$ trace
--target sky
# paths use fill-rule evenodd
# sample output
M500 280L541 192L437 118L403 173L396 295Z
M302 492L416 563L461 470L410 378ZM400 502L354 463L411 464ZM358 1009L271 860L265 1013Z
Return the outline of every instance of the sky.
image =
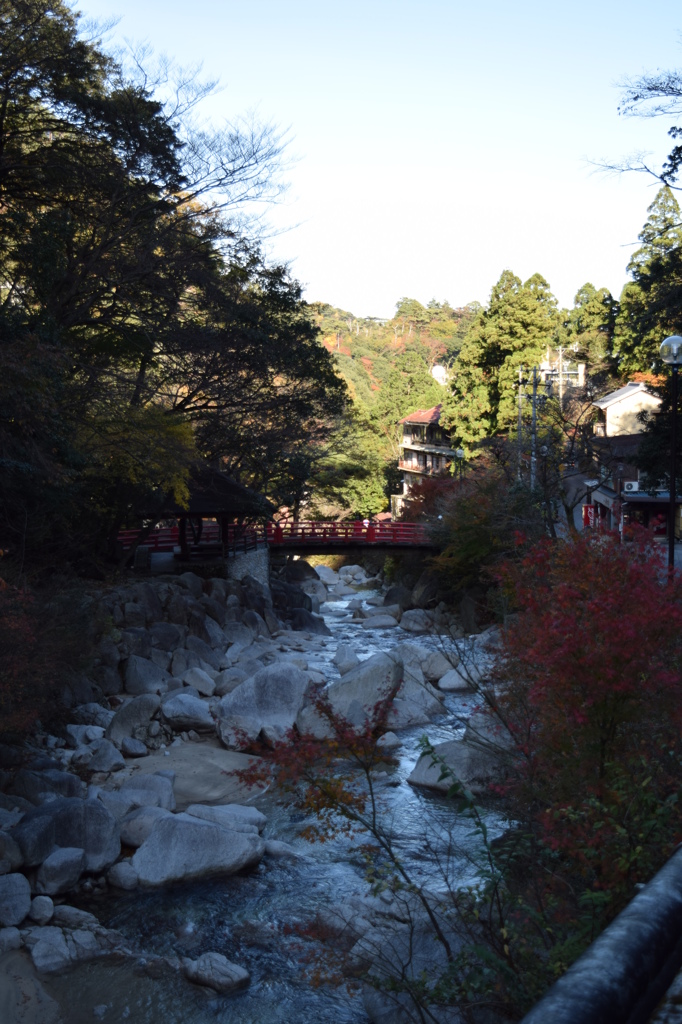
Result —
M251 112L287 133L286 197L267 211L266 247L271 260L287 262L309 301L324 301L360 316L390 317L401 296L462 305L474 300L486 304L492 286L507 267L524 280L538 271L546 278L561 305L570 306L579 287L587 281L618 294L627 279L626 267L658 185L644 174L607 174L598 167L643 152L654 164L668 153L670 118L624 118L617 113L624 80L647 72L682 67L682 3L671 0L580 0L559 4L528 0L363 0L82 0L72 5L87 18L116 23L105 37L110 45L146 43L185 66L202 62L205 78L219 79L220 90L204 102L203 115L217 125Z

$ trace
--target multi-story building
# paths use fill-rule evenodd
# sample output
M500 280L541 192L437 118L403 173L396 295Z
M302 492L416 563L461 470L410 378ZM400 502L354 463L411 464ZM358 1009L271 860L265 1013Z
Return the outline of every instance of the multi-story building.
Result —
M438 405L430 409L415 411L402 419L403 431L398 467L403 472L402 485L402 493L391 496L391 510L393 518L399 517L414 485L423 481L426 477L433 476L446 472L456 453L450 446L450 439L439 424L442 406Z

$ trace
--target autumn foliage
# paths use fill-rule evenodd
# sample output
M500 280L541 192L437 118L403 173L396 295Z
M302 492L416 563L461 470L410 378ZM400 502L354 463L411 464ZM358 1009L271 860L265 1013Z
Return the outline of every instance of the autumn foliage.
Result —
M669 580L651 536L643 532L625 544L616 536L583 536L570 543L539 543L519 564L509 563L499 576L519 612L505 633L497 674L502 685L500 698L492 703L491 712L503 719L514 738L515 765L507 790L519 813L535 822L545 843L593 889L608 889L614 900L632 895L632 883L649 879L682 836L678 797L682 780L681 759L682 693L682 585L679 577Z

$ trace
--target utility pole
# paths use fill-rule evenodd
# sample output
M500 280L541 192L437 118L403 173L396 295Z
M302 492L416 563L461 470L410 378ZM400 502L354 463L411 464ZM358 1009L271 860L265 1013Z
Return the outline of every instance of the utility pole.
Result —
M531 449L530 484L531 491L535 489L536 472L537 408L538 368L534 365L533 370L532 393L532 426Z
M559 346L559 394L560 410L563 410L563 348L562 346Z
M518 372L519 376L518 383L518 412L517 435L517 444L518 448L517 459L517 478L520 483L521 479L522 457L522 401L523 397L522 393L523 381L523 366L521 365Z

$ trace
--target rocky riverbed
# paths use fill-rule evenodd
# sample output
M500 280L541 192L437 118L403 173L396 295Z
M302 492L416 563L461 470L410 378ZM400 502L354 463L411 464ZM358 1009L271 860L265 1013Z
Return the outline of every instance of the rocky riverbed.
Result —
M472 686L490 658L492 635L465 639L459 621L443 606L427 610L424 589L387 588L356 565L338 572L294 562L288 578L266 587L249 576L238 582L188 573L133 583L102 594L97 614L105 626L93 672L65 693L71 722L52 732L44 722L33 743L21 749L3 748L0 779L0 1003L5 1021L154 1021L385 1020L386 1006L366 991L363 1004L340 989L313 993L301 979L299 942L291 935L292 925L316 920L331 943L346 946L362 965L389 935L399 948L411 911L394 898L369 897L352 847L313 848L299 838L302 824L277 795L241 784L233 772L252 762L251 746L281 741L293 727L322 736L328 728L311 703L315 686L324 686L333 709L358 726L382 694L397 687L384 744L399 753L399 766L377 780L388 813L396 815L396 837L426 881L431 857L452 841L452 812L432 800L433 820L427 831L420 792L442 789L438 771L416 753L415 738L426 729L443 756L471 786L483 785L494 768ZM465 858L452 869L465 882L468 869ZM437 955L424 937L422 959Z

